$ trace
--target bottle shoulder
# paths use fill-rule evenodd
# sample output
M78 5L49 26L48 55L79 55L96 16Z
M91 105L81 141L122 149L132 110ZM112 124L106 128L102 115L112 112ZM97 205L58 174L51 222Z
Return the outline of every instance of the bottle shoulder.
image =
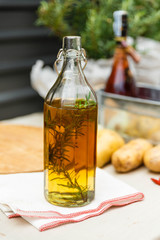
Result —
M114 54L112 67L110 76L112 75L123 74L124 76L127 75L131 76L132 74L130 69L128 57L124 47L117 47Z
M88 82L85 77L84 74L75 74L71 72L70 73L68 72L67 74L65 73L66 74L60 73L55 83L49 91L45 99L45 102L49 102L52 103L56 99L60 99L61 102L65 104L68 101L72 102L73 105L79 100L83 102L84 101L85 102L89 100L97 104L97 98L95 93L93 89Z

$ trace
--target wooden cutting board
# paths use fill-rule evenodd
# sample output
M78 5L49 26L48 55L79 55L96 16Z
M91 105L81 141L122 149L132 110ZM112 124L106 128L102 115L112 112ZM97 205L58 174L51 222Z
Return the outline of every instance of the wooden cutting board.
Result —
M43 169L43 133L42 128L25 126L15 125L10 125L0 124L0 173L3 174L12 173L29 172L42 171Z

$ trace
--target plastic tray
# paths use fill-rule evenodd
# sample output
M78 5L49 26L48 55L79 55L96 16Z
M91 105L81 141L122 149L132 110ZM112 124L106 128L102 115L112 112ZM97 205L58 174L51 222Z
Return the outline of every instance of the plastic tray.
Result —
M108 93L107 93L102 90L98 90L97 94L99 106L99 124L104 127L112 129L118 132L127 140L133 139L138 137L143 138L150 140L153 144L160 144L160 101L145 99L129 97Z

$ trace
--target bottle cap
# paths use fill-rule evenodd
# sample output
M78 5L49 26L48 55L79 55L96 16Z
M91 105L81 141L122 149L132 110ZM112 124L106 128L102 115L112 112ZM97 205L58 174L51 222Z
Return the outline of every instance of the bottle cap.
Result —
M77 50L81 50L81 37L79 36L66 36L64 37L63 38L63 45L62 43L63 50L67 50L72 49Z
M113 26L114 33L116 37L125 37L127 36L128 20L127 22L128 18L128 13L126 11L120 10L119 11L115 11L113 14L114 19Z

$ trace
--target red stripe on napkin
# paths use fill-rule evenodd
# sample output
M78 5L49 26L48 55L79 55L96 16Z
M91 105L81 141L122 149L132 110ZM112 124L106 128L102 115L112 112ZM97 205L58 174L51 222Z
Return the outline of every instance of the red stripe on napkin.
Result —
M96 210L97 211L89 211L91 212L87 215L83 216L85 214L82 214L82 218L76 219L72 216L66 218L66 219L54 221L43 225L40 228L39 226L39 231L43 231L51 228L56 227L63 224L69 223L73 223L83 221L91 217L97 216L102 214L103 213L108 209L111 207L115 206L124 206L135 202L140 201L144 199L144 197L143 193L138 192L140 193L129 195L124 197L113 199L110 201L103 202Z

